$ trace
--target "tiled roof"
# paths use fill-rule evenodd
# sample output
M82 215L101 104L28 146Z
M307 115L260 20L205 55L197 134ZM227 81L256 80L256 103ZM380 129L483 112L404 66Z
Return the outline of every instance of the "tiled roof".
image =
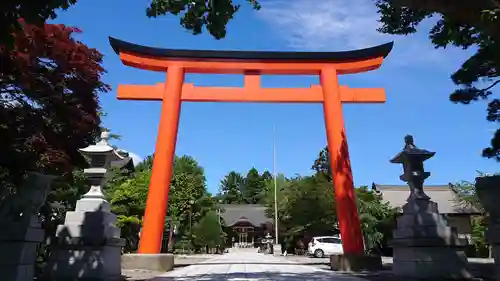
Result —
M127 156L122 159L119 159L111 162L111 166L114 167L116 167L120 169L128 167L133 167L133 160L132 158Z
M227 226L231 226L239 222L246 221L250 223L255 226L259 226L266 223L271 222L272 224L272 220L266 217L265 209L266 209L264 205L252 204L221 204L220 206L222 209L221 216Z
M424 186L424 191L434 202L438 203L438 206L440 213L447 214L474 214L479 212L472 207L464 206L459 203L457 194L452 188L451 184L446 185L428 185ZM405 185L381 185L373 183L371 188L381 194L383 202L388 202L393 207L401 207L405 204L409 194L409 187Z

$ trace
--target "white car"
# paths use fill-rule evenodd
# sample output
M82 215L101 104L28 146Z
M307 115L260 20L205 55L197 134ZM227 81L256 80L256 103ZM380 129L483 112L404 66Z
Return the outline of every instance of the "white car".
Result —
M314 237L308 245L308 251L309 255L313 255L314 257L321 258L331 255L336 254L343 254L342 240L340 236L321 236L319 237Z

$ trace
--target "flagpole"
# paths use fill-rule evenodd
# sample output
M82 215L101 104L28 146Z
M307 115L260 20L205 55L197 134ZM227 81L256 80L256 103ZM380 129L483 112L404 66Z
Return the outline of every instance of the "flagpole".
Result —
M276 158L276 127L274 123L273 125L273 160L274 188L274 204L275 224L275 243L279 245L278 238L278 218L277 189L277 179Z

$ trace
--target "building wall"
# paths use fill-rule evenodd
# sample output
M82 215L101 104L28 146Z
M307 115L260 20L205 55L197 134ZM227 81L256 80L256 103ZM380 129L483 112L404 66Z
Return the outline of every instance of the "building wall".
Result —
M472 231L471 222L471 216L467 214L461 214L459 215L451 214L446 216L450 225L451 226L456 228L460 238L466 238L468 239L470 244L470 236Z

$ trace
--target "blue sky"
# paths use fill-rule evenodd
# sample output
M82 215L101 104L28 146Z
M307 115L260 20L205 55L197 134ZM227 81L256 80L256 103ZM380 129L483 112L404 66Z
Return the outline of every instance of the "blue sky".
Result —
M406 37L390 37L376 33L377 18L373 1L357 0L322 0L311 6L311 0L265 0L261 11L255 12L245 5L228 27L228 36L219 42L206 34L194 36L180 27L178 18L170 16L150 20L144 15L148 1L124 0L119 2L109 1L86 0L61 13L55 22L78 27L84 31L76 38L104 54L105 80L114 90L100 97L103 108L109 115L103 120L105 125L123 137L115 144L144 158L154 151L161 106L159 102L118 101L114 91L118 84L153 84L164 81L165 74L135 69L124 66L108 44L108 36L144 45L169 48L236 50L323 51L336 51L367 47L394 40L395 48L380 69L367 73L340 77L341 83L353 87L382 87L386 89L387 100L385 104L344 105L344 115L355 181L355 185L369 185L373 182L384 184L403 184L398 180L402 167L388 162L403 146L403 139L406 134L414 134L416 146L437 152L435 157L426 162L426 169L432 173L427 184L444 184L461 180L473 180L477 170L485 172L497 172L499 163L481 157L481 149L488 144L496 125L485 120L486 102L466 106L453 104L447 99L454 86L448 77L460 65L470 52L456 49L434 50L428 40L425 28L430 22L425 23L421 33ZM230 170L246 173L252 166L261 171L273 169L273 123L277 129L277 171L290 176L312 174L310 168L319 151L327 144L321 105L299 104L199 103L183 103L176 153L194 156L205 169L208 189L216 193L220 179ZM305 87L319 83L318 77L298 76L264 76L262 80L263 87ZM185 81L202 86L242 86L243 77L234 75L188 75Z

